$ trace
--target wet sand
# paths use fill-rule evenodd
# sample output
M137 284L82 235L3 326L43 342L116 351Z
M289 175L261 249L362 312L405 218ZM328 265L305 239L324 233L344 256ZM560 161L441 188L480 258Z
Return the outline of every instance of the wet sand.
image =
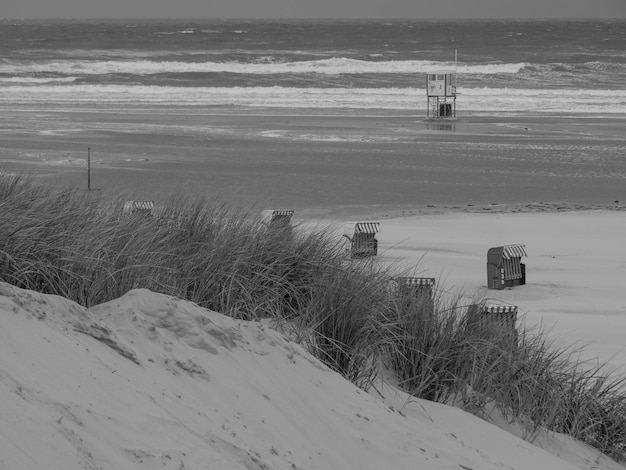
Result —
M461 116L454 122L434 122L425 120L423 115L369 111L316 110L159 108L108 109L104 108L23 107L6 107L0 119L0 167L9 171L23 170L49 181L87 189L87 148L91 159L91 187L105 194L129 193L129 197L159 201L180 191L219 197L239 204L294 209L302 217L322 217L350 215L357 217L385 217L454 211L553 211L595 208L622 209L626 201L626 152L625 119L554 116L509 117L485 116Z

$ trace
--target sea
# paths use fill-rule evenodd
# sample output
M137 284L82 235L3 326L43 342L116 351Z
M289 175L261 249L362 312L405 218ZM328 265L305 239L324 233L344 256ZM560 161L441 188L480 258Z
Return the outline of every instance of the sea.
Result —
M275 108L352 111L373 110L422 113L426 105L426 76L435 73L453 73L457 94L457 115L483 115L558 114L580 116L626 116L626 19L589 20L392 20L0 20L0 105L101 106L120 109L127 105L173 105L246 109Z

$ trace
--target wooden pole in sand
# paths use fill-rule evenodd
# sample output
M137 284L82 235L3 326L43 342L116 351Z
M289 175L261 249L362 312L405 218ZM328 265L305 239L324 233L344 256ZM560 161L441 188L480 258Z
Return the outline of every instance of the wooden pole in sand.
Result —
M88 148L87 163L87 167L88 171L87 180L88 192L91 188L90 187L90 171L91 167L90 162L90 148Z

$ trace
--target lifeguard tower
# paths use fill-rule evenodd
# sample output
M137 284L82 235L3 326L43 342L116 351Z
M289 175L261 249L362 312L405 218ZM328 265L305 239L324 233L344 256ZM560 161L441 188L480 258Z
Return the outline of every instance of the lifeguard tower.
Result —
M435 73L427 74L427 117L432 120L447 119L445 120L456 119L456 89L455 78L456 74L451 72L439 72Z

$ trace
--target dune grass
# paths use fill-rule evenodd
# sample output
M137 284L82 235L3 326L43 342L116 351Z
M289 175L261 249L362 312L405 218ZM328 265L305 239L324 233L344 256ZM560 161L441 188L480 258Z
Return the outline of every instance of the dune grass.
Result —
M541 331L512 333L489 323L478 328L472 323L469 306L437 296L408 299L396 286L394 273L372 260L352 260L347 257L343 240L329 227L314 231L270 229L261 222L259 213L231 207L216 201L177 196L159 205L151 216L122 213L123 199L102 200L85 191L43 185L26 176L0 174L0 280L24 288L66 297L88 307L114 299L135 288L144 288L193 301L202 306L239 319L252 320L270 319L334 370L364 389L371 386L382 363L394 373L403 389L417 397L455 404L484 417L495 411L524 425L527 439L532 439L541 428L569 434L620 460L626 458L626 380L606 370L604 365L582 363L578 350L551 343Z

